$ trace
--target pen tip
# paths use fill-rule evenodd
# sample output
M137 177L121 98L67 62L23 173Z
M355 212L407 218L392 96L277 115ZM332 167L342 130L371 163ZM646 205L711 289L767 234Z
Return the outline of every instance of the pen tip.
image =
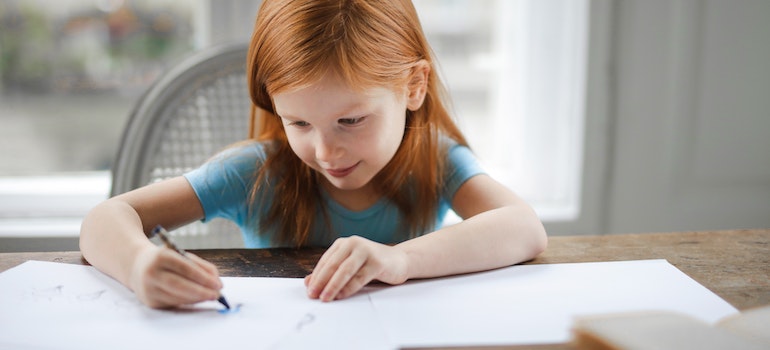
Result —
M223 296L220 296L217 300L226 307L227 310L231 309L230 305L229 304Z

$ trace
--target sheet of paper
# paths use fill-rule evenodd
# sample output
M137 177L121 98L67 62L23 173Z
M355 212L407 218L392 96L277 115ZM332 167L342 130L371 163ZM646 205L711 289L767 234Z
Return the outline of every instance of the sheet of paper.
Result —
M377 318L368 293L362 293L347 299L323 304L310 311L297 326L273 348L278 349L366 349L370 350L387 349L396 349L395 343L388 339L382 326Z
M29 261L0 275L0 349L9 344L11 348L93 349L120 349L165 348L203 349L232 348L271 349L292 331L304 317L322 303L307 298L302 280L281 278L223 278L223 293L234 307L239 307L238 312L221 314L222 306L215 302L201 303L187 309L168 311L151 309L141 304L130 290L91 267L63 264Z
M389 349L405 346L464 345L547 343L567 341L572 317L585 314L652 309L679 311L711 323L738 311L664 260L516 266L487 272L431 280L413 281L394 287L371 287L349 299L327 303L307 299L302 279L223 277L223 293L233 305L241 305L238 312L220 313L221 306L213 302L202 303L186 309L170 311L154 310L143 306L128 289L91 267L54 263L30 261L0 274L0 348L103 349L181 347L188 349L205 349L230 347L260 349L346 348Z
M515 266L499 270L433 280L410 282L397 288L389 288L370 293L377 313L390 338L395 339L403 346L476 345L556 343L569 341L570 327L575 316L580 315L637 310L669 310L685 313L710 323L737 312L735 308L664 260L633 261Z

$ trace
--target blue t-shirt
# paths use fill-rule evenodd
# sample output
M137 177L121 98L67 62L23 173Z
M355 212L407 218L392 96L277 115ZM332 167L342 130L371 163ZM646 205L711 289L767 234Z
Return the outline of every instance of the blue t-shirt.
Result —
M275 246L271 241L274 232L259 232L259 219L265 216L269 209L269 205L252 209L253 216L249 217L249 206L250 194L254 181L257 167L262 165L266 157L265 149L262 143L254 142L226 150L200 167L184 175L192 186L203 207L205 217L204 221L219 217L231 220L239 226L246 248L265 248ZM368 208L361 211L353 211L344 207L321 190L321 196L326 205L328 217L332 228L330 233L323 216L319 209L307 244L313 246L329 246L336 238L357 235L378 242L387 244L401 242L406 238L403 216L397 206L384 197ZM445 184L441 191L434 229L439 227L449 209L452 198L461 185L470 178L483 172L475 157L469 149L453 142L450 146L445 174Z

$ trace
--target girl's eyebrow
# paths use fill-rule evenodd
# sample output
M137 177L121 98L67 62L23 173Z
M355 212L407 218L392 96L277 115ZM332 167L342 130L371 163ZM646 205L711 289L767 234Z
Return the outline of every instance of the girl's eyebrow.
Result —
M361 110L369 107L369 104L364 102L357 102L348 107L344 109L339 113L335 113L335 119L339 119L354 118L362 116L369 113ZM280 118L289 120L294 121L300 120L304 120L304 118L294 116L290 114L282 114L275 110L275 114Z
M341 118L345 118L348 116L360 114L361 113L357 111L359 111L367 107L368 107L368 103L362 102L357 102L345 109L340 113L338 113L338 117Z

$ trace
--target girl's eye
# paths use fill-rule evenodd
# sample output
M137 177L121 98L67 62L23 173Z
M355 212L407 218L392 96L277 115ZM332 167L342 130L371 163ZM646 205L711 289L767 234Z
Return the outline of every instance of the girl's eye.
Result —
M290 126L303 127L309 126L310 124L304 121L294 121L289 123Z
M342 124L349 125L353 125L358 124L366 118L364 117L360 117L356 118L344 118L339 120L339 123Z

